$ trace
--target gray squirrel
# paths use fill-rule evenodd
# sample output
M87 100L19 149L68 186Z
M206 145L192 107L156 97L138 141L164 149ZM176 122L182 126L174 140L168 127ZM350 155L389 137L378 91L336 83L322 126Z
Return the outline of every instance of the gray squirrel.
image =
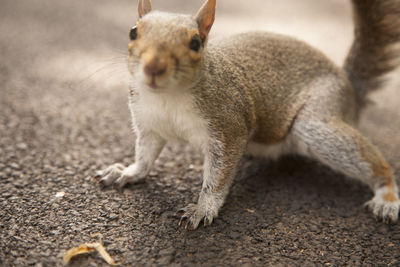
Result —
M101 185L119 187L145 179L167 141L173 140L188 143L201 151L204 155L203 185L197 203L190 204L181 210L183 214L180 223L191 229L196 229L202 220L205 226L212 223L224 201L237 171L239 161L245 153L266 157L277 157L284 154L297 154L313 158L337 171L366 183L375 193L373 199L365 203L375 215L386 222L394 222L398 220L400 204L396 182L391 168L379 151L356 128L360 113L367 102L366 98L369 92L382 87L384 76L397 66L400 53L394 47L400 40L400 0L352 0L355 26L355 39L343 68L335 66L323 53L296 39L276 34L260 32L245 33L208 42L208 36L215 17L216 0L207 0L195 16L152 11L151 0L138 0L139 19L130 32L128 67L132 77L129 102L136 139L134 163L127 167L118 163L98 172Z

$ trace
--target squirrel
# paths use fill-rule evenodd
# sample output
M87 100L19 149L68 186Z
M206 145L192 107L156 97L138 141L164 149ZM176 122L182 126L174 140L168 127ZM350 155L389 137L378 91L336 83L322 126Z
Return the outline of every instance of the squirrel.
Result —
M224 38L208 41L208 36L215 19L216 0L207 0L194 16L154 11L150 0L138 0L138 22L129 32L128 67L132 77L129 98L129 104L136 138L134 163L127 167L118 163L98 172L101 185L119 187L145 179L167 141L176 140L188 143L204 153L203 181L197 204L193 203L180 210L182 216L179 223L189 229L196 229L202 221L206 227L211 224L224 202L236 174L239 162L245 154L267 157L275 157L286 154L296 154L312 158L345 175L357 179L366 184L374 191L374 197L365 204L374 214L385 222L394 222L398 220L400 204L396 182L392 169L377 148L356 129L360 113L366 105L368 93L383 86L386 75L397 67L400 53L395 46L400 40L400 0L352 0L355 26L355 39L343 67L338 67L321 52L303 42L291 37L264 32L243 33Z

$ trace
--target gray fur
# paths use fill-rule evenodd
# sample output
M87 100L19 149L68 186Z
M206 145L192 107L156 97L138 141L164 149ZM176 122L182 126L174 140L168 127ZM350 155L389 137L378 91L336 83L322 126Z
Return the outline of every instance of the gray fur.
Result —
M136 162L127 168L117 164L100 173L104 185L116 184L120 186L138 181L146 176L165 143L170 140L179 140L197 147L205 156L202 189L197 204L190 204L183 209L182 223L191 228L197 228L201 220L206 225L211 224L223 204L236 173L239 161L248 149L263 155L261 149L253 149L257 145L266 150L264 154L297 153L314 158L338 171L365 182L375 191L375 197L368 204L375 214L385 220L397 221L400 202L397 187L390 167L376 148L355 129L361 107L357 88L346 72L332 63L325 55L301 41L282 35L258 32L242 34L211 41L206 45L206 35L214 19L215 0L208 0L195 17L158 12L149 12L138 23L138 40L133 40L129 46L129 69L133 76L130 101L134 129L138 137L136 145ZM149 63L153 66L162 65L165 71L161 76L144 74L143 70ZM189 45L198 34L203 42L198 51L193 51ZM357 53L352 53L353 62L359 62Z

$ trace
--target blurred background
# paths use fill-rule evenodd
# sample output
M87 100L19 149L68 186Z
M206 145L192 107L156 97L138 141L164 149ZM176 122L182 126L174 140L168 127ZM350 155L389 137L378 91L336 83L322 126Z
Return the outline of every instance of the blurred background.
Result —
M111 68L106 61L119 62L114 58L125 54L128 39L126 34L131 26L135 24L137 17L135 0L106 1L108 0L82 1L75 0L56 2L50 0L14 1L6 0L1 2L1 48L2 58L13 63L19 63L38 77L55 78L61 81L76 82L84 80L91 75L90 80L101 81L103 90L113 83L123 82L114 75L106 76ZM237 1L219 0L218 4L216 20L211 33L211 38L215 36L224 36L236 33L255 30L270 31L297 36L326 52L336 63L341 64L352 39L351 11L347 0L337 0L323 1L309 0L297 1L291 0L273 1L250 0L245 2ZM203 1L199 0L183 1L173 0L169 1L153 0L153 9L182 13L195 14ZM102 71L96 72L100 67ZM123 65L121 71L125 70Z
M137 22L136 0L0 0L0 194L0 264L20 266L34 265L44 261L49 266L61 265L62 251L89 239L93 232L102 232L109 241L106 246L127 257L127 264L171 263L171 258L184 264L200 262L217 265L243 263L240 257L249 257L249 265L270 262L273 266L304 263L366 265L386 265L399 263L398 249L399 229L377 224L371 214L362 211L361 205L373 195L364 187L354 189L326 168L311 163L286 160L266 166L264 162L245 161L242 176L252 178L245 182L239 178L233 187L231 197L213 227L190 234L177 229L173 210L185 203L195 200L201 184L201 157L185 146L169 145L162 154L149 178L148 184L126 189L122 195L114 190L101 191L93 179L95 171L115 162L131 163L133 156L133 139L127 102L129 76L125 64L129 30ZM349 0L245 0L217 0L217 14L210 38L257 30L277 32L298 37L323 51L336 63L341 65L352 42L352 16ZM398 71L385 89L370 95L375 103L365 111L360 128L382 151L399 176L400 170L400 97L400 76ZM195 14L203 0L153 0L153 8L173 12ZM81 258L80 266L102 264L101 259ZM56 192L66 192L63 200L55 200ZM180 247L175 251L161 252L168 246ZM199 245L204 248L196 254Z

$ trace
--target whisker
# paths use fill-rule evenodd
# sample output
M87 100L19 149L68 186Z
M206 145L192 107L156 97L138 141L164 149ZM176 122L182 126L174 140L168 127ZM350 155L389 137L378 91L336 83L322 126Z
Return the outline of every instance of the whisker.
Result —
M129 73L128 72L126 65L126 61L124 57L124 61L116 60L119 57L116 58L109 59L106 61L111 61L99 67L91 73L85 77L79 82L78 82L77 86L86 89L90 88L98 82L103 82L109 80L113 77L117 77L120 74L121 80L125 79L125 75Z

